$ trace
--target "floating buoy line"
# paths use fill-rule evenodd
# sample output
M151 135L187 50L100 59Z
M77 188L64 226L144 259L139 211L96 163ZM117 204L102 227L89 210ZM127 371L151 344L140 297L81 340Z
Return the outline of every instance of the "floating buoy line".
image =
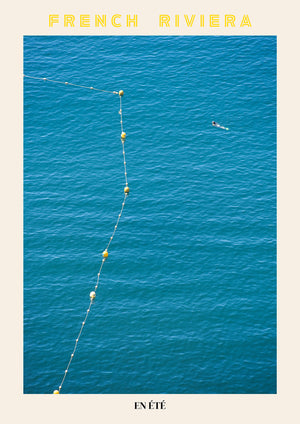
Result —
M102 259L98 273L96 283L93 289L89 294L89 305L87 309L78 334L75 341L74 347L61 381L57 389L53 390L53 394L60 394L63 385L73 359L84 327L91 309L91 307L95 300L98 287L103 266L109 255L109 247L115 235L121 217L124 209L126 200L129 194L129 188L127 178L127 172L125 152L125 144L126 134L123 128L122 99L124 94L123 90L117 91L109 91L77 84L59 81L46 78L31 76L23 74L23 77L38 80L70 86L102 92L117 95L119 96L120 104L119 109L121 132L121 136L120 136L122 144L124 167L124 173L125 179L124 196L119 214L111 236L105 248L102 253Z

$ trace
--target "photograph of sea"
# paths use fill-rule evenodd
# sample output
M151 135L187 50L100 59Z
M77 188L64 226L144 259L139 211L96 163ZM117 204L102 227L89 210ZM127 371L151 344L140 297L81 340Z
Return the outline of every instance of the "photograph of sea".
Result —
M23 392L27 394L126 394L272 394L277 393L277 306L276 249L277 43L276 36L23 36L23 108L24 112L23 177L24 248L23 317ZM102 256L113 234L107 257Z

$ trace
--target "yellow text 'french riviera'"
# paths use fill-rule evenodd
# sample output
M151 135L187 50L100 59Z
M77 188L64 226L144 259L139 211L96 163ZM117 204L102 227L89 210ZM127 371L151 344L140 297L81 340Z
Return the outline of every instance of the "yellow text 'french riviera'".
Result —
M227 14L223 15L215 14L205 15L201 14L181 15L174 15L162 14L157 17L157 24L159 28L200 27L209 27L213 28L222 27L228 28L241 27L252 27L249 16L245 13L242 18L238 18L233 14ZM85 28L92 27L106 28L108 25L116 28L123 27L138 27L139 23L138 14L128 15L115 14L111 16L105 14L101 15L97 14L92 16L87 14L76 16L71 14L67 15L51 14L49 17L49 27L56 28L54 27L63 26L68 28L77 27Z

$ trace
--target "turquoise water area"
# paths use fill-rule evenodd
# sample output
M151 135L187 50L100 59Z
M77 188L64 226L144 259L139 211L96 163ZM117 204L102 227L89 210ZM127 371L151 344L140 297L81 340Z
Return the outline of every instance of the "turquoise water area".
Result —
M276 37L211 37L183 36L179 37L25 36L24 41L24 74L91 86L106 90L124 90L123 112L128 180L131 191L102 273L96 297L61 393L276 393ZM124 175L120 132L118 96L24 77L24 393L52 393L60 384L89 302L89 294L95 285L103 251L112 233L123 199ZM226 131L211 126L213 120L230 129Z

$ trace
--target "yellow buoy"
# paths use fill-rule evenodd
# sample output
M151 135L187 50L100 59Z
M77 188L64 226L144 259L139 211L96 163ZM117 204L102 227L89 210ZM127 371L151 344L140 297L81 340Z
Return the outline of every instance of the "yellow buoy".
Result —
M54 394L59 394L59 391L58 390L54 390L53 393Z
M128 186L127 185L124 189L124 193L127 194L129 194L129 190L130 191Z
M102 254L103 256L103 258L107 258L108 256L108 251L106 250L104 250Z
M124 95L124 91L122 90L119 91L119 96L123 96Z
M90 296L91 300L95 299L96 295L95 291L91 291L90 294Z
M124 139L126 138L126 133L124 132L121 133L121 138Z

